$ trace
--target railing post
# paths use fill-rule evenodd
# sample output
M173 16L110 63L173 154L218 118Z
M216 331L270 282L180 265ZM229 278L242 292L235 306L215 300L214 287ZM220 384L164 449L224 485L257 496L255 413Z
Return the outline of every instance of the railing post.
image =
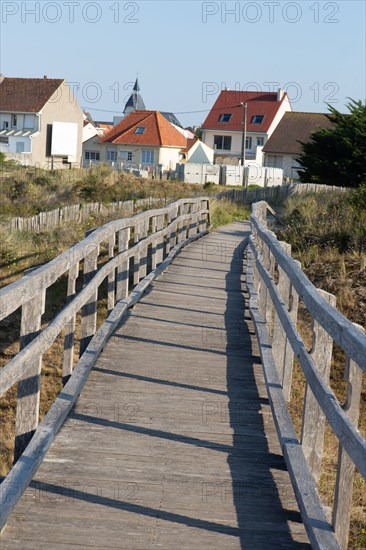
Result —
M75 327L76 321L76 317L74 314L65 327L64 344L63 369L62 374L62 380L64 386L71 375L73 367L74 353ZM79 262L70 267L68 275L67 302L70 303L75 295L76 291L76 282L79 272Z
M192 203L191 206L191 214L189 226L188 237L191 237L197 234L197 213L196 215L197 209L197 203Z
M287 338L286 333L275 309L274 316L274 320L272 342L272 347L273 355L280 381L284 380L283 379L284 364L285 358L286 342ZM278 264L278 277L277 290L287 309L289 305L290 289L290 281L287 275L282 268ZM281 240L280 245L289 256L291 255L291 245Z
M152 244L151 265L152 272L156 269L157 265L157 252L158 244L157 237L155 236L154 240ZM158 220L158 216L153 216L152 219L152 234L154 234L157 232Z
M320 406L308 385L307 384L305 393L304 408L302 426L301 442L304 454L315 481L318 482L320 477L324 440L325 422L325 417ZM310 354L319 372L326 383L329 381L332 357L333 341L326 330L313 318L312 323L313 338L312 347ZM336 297L318 288L319 293L332 307L336 307Z
M156 260L158 266L164 259L164 252L165 240L164 236L160 236L157 240L157 243ZM165 216L161 214L161 215L157 216L157 231L159 232L163 230L164 226Z
M140 279L140 254L141 253L137 252L134 255L134 267L133 280L133 284L134 286L138 284ZM139 242L141 233L141 221L140 223L136 223L134 227L134 244L137 244Z
M14 462L16 462L26 448L34 433L38 425L39 419L40 391L40 385L42 362L42 355L36 360L28 365L24 374L18 385L17 404L16 414L15 437ZM46 291L44 288L37 296L22 306L22 310L20 334L20 349L24 349L32 340L38 336L41 328L41 319L45 309L45 301Z
M147 276L147 258L148 248L144 247L140 255L140 261L139 278L142 279ZM148 218L141 223L141 236L140 234L141 239L145 239L148 235L149 223L149 218Z
M291 392L292 381L293 365L294 353L291 346L290 341L286 338L285 353L283 374L283 378L282 382L284 397L287 402L290 400ZM295 326L297 325L298 307L299 303L299 297L297 293L292 284L290 284L289 305L289 315L292 321ZM301 264L299 261L295 260L296 265L301 269Z
M108 276L108 294L107 305L109 314L114 308L115 306L115 295L116 287L115 276L116 274L114 269ZM114 233L110 236L108 246L108 256L111 260L114 256L114 251L116 243L116 234Z
M333 514L333 526L336 537L342 549L346 550L348 546L350 518L351 511L354 470L354 465L352 461L339 443L337 473ZM347 381L347 394L346 401L343 407L344 411L352 423L357 427L359 418L360 405L362 386L362 371L354 361L347 356L345 378ZM359 325L353 324L359 329L364 332L364 328Z
M90 342L96 331L97 319L97 311L98 287L93 293L91 297L82 309L81 333L80 342L80 356L82 355ZM84 287L91 281L97 270L97 265L99 253L99 245L95 244L91 244L84 258L84 267L83 271L84 277Z
M127 260L122 261L117 270L116 300L117 302L127 297L128 296L129 278L129 259L125 259ZM121 253L128 250L130 238L130 227L118 231L118 252Z

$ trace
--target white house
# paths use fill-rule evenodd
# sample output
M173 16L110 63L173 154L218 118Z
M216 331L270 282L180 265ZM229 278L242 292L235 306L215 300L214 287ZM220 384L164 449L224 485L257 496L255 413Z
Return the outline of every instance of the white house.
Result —
M80 166L82 151L83 113L66 82L62 79L48 79L46 75L43 79L29 78L7 78L1 75L0 80L0 151L6 154L7 158L16 160L24 165L30 165L48 168Z
M280 89L276 92L265 92L235 91L225 90L221 92L202 126L202 141L215 150L215 163L236 164L240 163L243 136L244 104L247 104L247 117L245 155L246 161L256 161L260 166L262 163L261 150L279 123L285 113L292 110L287 93Z
M284 178L289 178L293 180L299 179L298 171L299 167L297 160L302 151L301 143L305 143L309 141L313 132L322 128L331 128L332 124L326 114L318 113L294 112L289 112L284 115L282 119L263 148L264 160L264 166L284 169Z
M214 156L214 150L210 147L201 141L197 138L188 138L187 141L187 146L181 150L181 162L185 162L201 164L213 164Z
M159 111L137 110L132 112L100 138L96 136L85 142L83 147L84 155L84 165L93 162L107 162L122 167L140 168L150 170L156 167L163 171L173 169L180 160L181 149L186 147L187 140Z

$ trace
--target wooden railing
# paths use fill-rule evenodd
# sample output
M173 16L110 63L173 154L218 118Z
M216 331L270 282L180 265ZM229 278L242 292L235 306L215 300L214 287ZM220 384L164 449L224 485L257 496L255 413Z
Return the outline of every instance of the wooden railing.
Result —
M251 218L252 234L247 251L247 282L250 295L250 310L256 328L269 396L278 434L303 519L313 548L326 549L346 549L348 543L353 480L355 466L366 479L366 443L358 430L360 399L363 373L366 369L366 337L363 328L353 324L335 308L336 298L330 294L315 288L302 271L299 263L290 257L291 249L289 244L278 241L274 233L268 230L266 220L267 210L271 210L267 203L262 201L253 205ZM317 484L320 478L326 421L339 441L338 461L332 519L328 517L317 492ZM301 438L297 437L287 406L290 398L294 357L300 365L307 381L303 407ZM347 396L344 404L339 403L329 384L333 342L339 345L346 354L345 377L347 384ZM312 343L309 352L299 333L297 326L297 315L300 300L311 317Z
M15 464L0 486L0 531L4 528L7 518L39 467L56 434L79 395L91 369L107 340L129 307L135 304L152 280L164 270L183 246L206 233L210 222L208 197L181 199L162 209L144 212L133 217L111 222L94 231L86 238L49 263L37 269L0 291L0 322L21 308L20 341L20 351L0 372L0 397L17 383L18 387L15 434ZM42 357L61 333L63 334L64 344L62 377L65 386L40 424L39 416ZM47 290L62 276L67 276L67 305L42 329L42 316L45 310ZM97 331L98 291L105 280L107 285L108 318ZM80 332L80 359L74 366L74 353L76 329ZM81 311L81 325L77 328L77 315ZM78 278L82 280L83 285L78 285Z

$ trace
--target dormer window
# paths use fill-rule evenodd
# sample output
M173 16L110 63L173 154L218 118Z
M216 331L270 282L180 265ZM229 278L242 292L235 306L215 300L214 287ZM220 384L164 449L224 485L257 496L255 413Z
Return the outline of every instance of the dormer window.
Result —
M230 120L232 116L232 114L230 113L224 113L219 116L219 122L221 122L228 123Z
M264 116L265 115L254 115L252 119L252 124L261 124L263 122Z
M139 134L140 135L144 134L144 132L146 128L147 127L142 126L140 126L136 128L135 133L135 134Z

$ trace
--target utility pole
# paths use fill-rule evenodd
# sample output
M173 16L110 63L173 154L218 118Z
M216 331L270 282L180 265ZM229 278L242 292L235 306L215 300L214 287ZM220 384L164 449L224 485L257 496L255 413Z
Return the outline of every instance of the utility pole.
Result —
M243 183L244 187L246 185L245 176L245 159L246 161L245 154L246 137L247 119L247 104L246 102L242 102L239 104L243 106L243 121L242 138L241 159L241 163L243 167Z

